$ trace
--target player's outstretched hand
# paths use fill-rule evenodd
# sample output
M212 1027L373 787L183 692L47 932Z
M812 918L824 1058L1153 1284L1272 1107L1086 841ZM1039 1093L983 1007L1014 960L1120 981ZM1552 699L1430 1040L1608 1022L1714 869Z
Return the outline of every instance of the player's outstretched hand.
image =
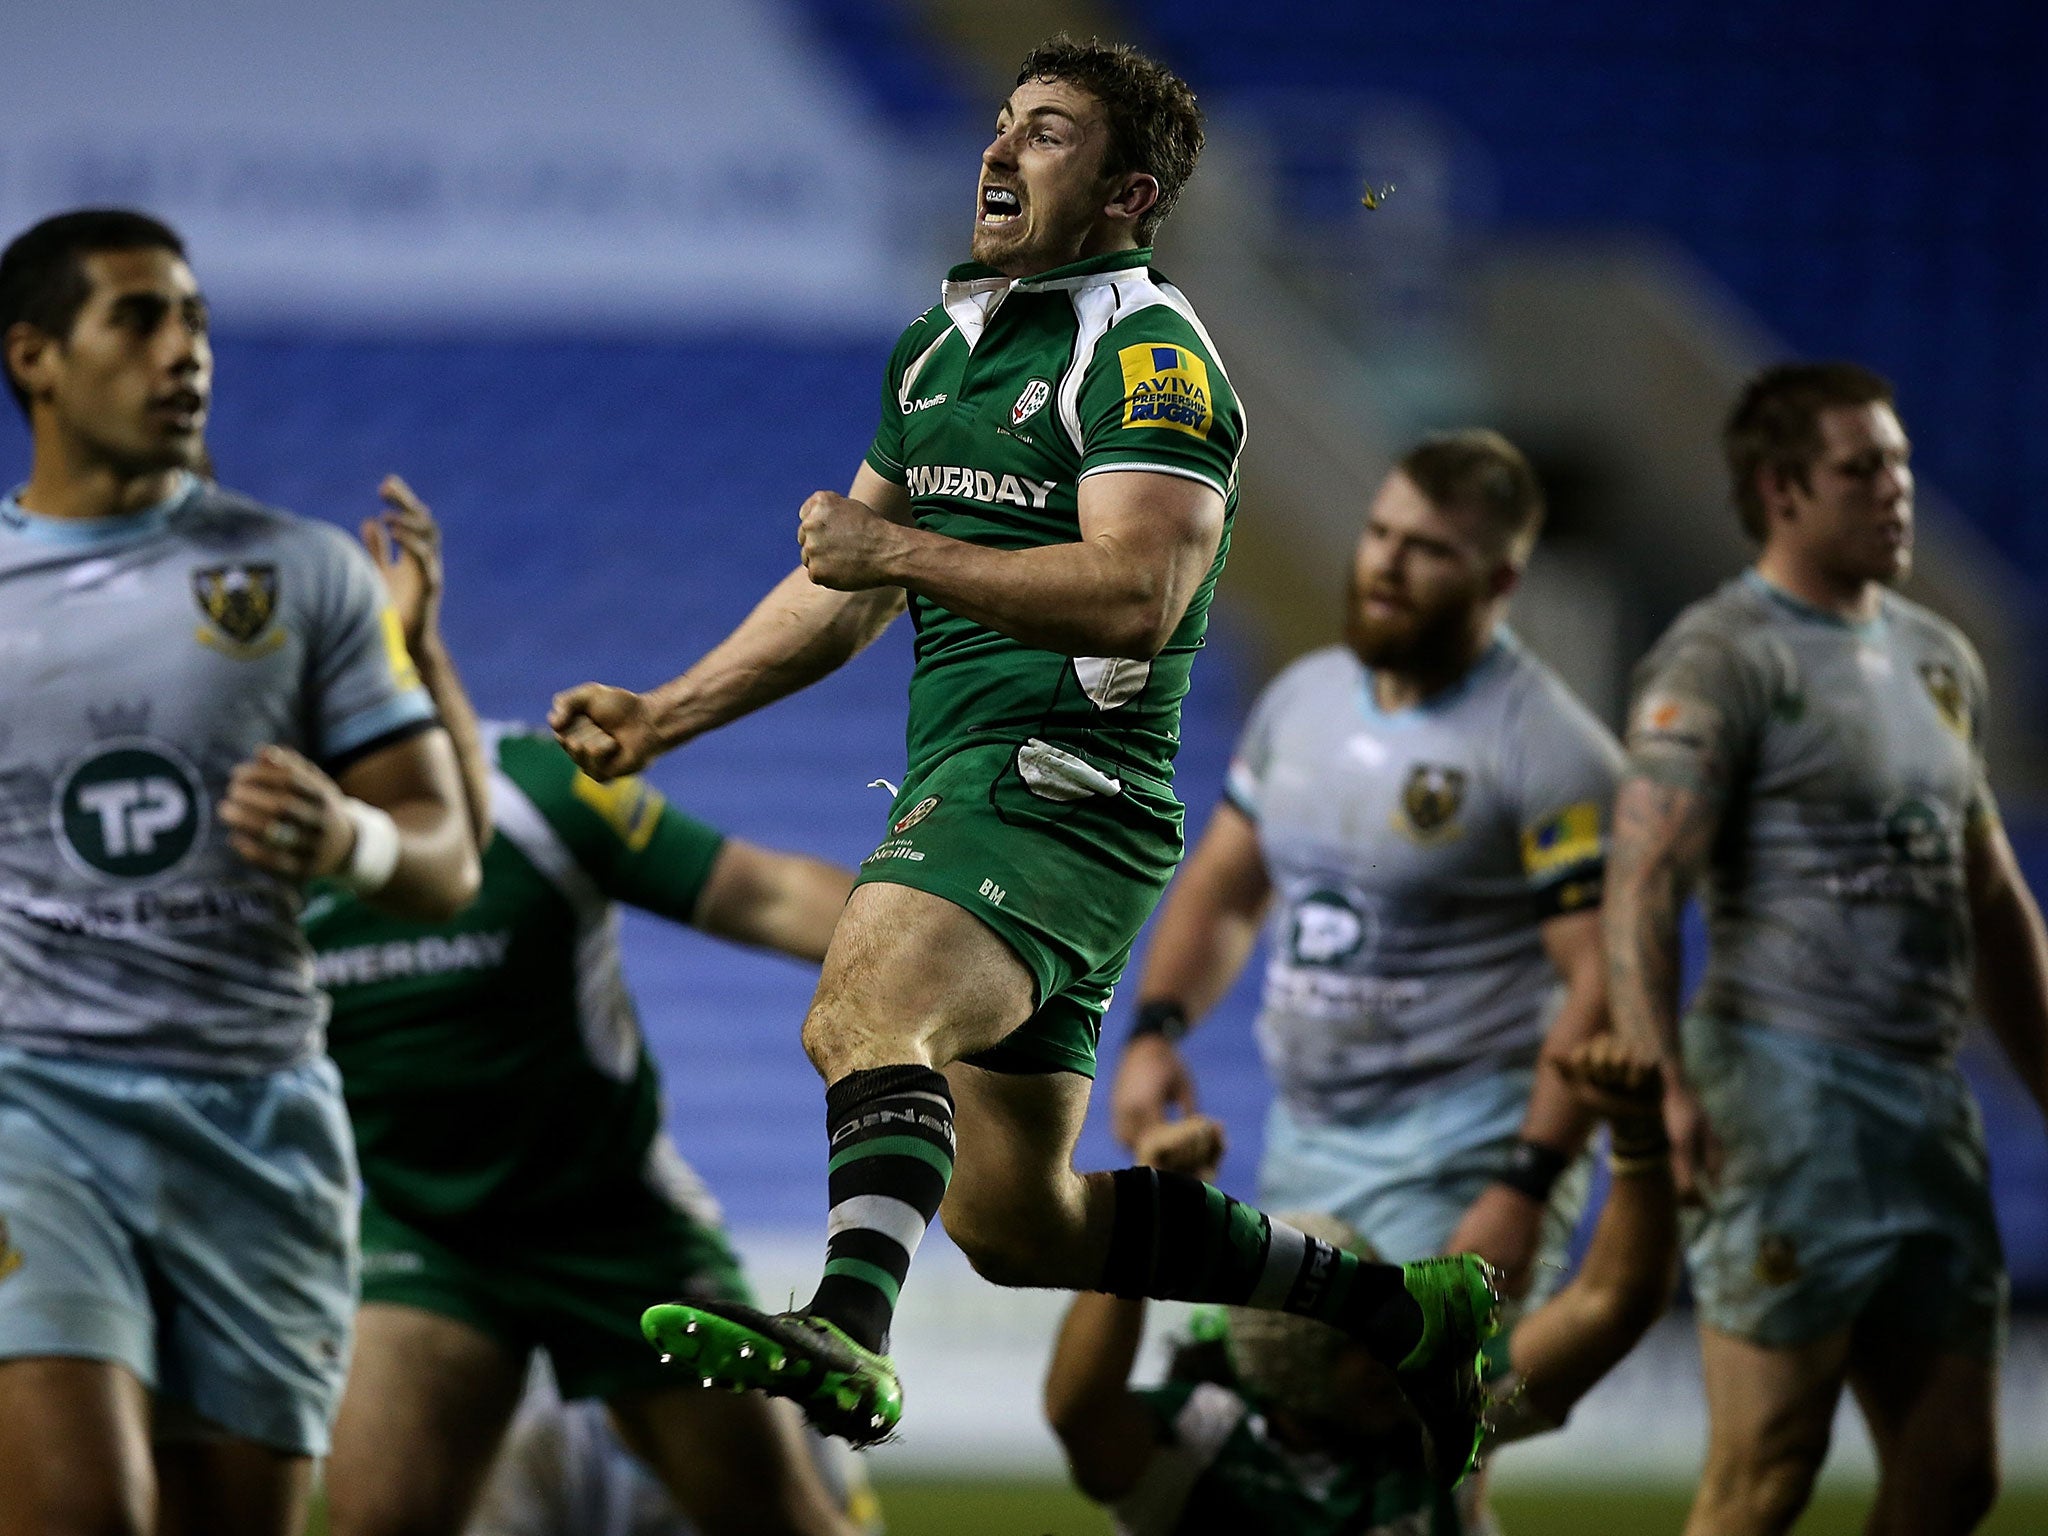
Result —
M266 745L232 771L227 793L216 809L236 854L253 866L298 884L342 869L353 850L356 831L344 808L344 794L331 778L298 752L284 746Z
M548 722L563 746L585 774L602 782L640 771L662 751L654 726L652 710L645 696L629 690L588 682L554 696Z
M1145 1133L1168 1120L1169 1115L1192 1116L1197 1109L1194 1081L1177 1047L1159 1034L1135 1034L1130 1040L1116 1069L1111 1095L1112 1129L1117 1141L1135 1153Z
M1139 1139L1134 1154L1140 1164L1166 1172L1181 1173L1207 1181L1214 1180L1226 1149L1226 1140L1222 1124L1206 1116L1194 1113L1178 1120L1161 1122L1148 1129Z
M808 498L800 508L798 538L803 566L814 585L841 591L858 591L897 584L892 562L902 547L904 530L862 502L821 490Z
M409 649L417 655L424 640L437 634L444 579L440 530L431 512L401 477L389 475L378 488L386 510L360 524L360 533L376 564L397 613Z

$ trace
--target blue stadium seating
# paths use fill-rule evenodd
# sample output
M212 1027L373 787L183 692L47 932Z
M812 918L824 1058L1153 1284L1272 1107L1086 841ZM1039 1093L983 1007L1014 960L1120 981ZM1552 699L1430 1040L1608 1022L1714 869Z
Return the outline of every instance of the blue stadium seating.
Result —
M1768 0L1586 0L1566 7L1529 0L1478 0L1455 8L1342 4L1249 6L1234 0L1123 1L1128 27L1186 74L1208 102L1265 120L1281 150L1284 207L1310 224L1354 217L1371 156L1350 128L1370 97L1399 96L1444 114L1475 137L1492 163L1496 226L1507 233L1650 229L1688 249L1801 354L1857 357L1895 377L1925 471L2035 580L2048 582L2048 437L2037 429L2048 408L2048 216L2048 132L2042 132L2037 80L2048 51L2048 9L2024 0L1814 0L1795 6Z

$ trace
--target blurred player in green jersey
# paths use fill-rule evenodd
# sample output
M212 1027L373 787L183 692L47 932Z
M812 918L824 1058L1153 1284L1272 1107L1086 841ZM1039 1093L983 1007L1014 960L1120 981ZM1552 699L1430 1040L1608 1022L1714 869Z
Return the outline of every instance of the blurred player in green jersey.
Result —
M732 1305L679 1307L648 1320L661 1345L703 1376L795 1397L819 1427L861 1443L888 1436L902 1411L887 1335L915 1248L943 1199L948 1230L983 1275L999 1283L1238 1303L1303 1312L1339 1322L1400 1370L1451 1481L1468 1468L1480 1408L1475 1358L1495 1312L1488 1267L1474 1258L1371 1265L1190 1179L1141 1168L1082 1176L1071 1163L1088 1100L1103 1009L1183 847L1182 812L1170 783L1182 701L1227 547L1245 421L1223 364L1187 298L1152 265L1149 241L1192 171L1202 141L1199 111L1186 84L1132 50L1056 39L1027 56L980 161L969 263L951 270L937 305L908 326L886 366L877 433L847 496L816 492L798 515L802 564L730 636L682 676L648 694L588 684L557 697L551 722L584 769L604 780L806 685L847 661L908 604L917 629L904 784L834 938L803 1038L827 1085L829 1221L824 1278L806 1307L773 1317Z
M1723 435L1735 501L1759 552L1755 565L1682 613L1638 669L1616 816L1606 928L1615 1026L1665 1063L1668 1119L1681 1186L1702 1205L1687 1238L1712 1436L1688 1530L1695 1536L1769 1536L1792 1528L1824 1459L1843 1386L1854 1388L1881 1465L1873 1536L1961 1536L1987 1513L1996 1489L1996 1384L2007 1288L1979 1113L1954 1056L1971 1014L1980 1010L2036 1102L2048 1109L2048 938L2004 831L1981 754L1988 685L1974 649L1952 624L1890 590L1909 573L1914 529L1910 445L1885 380L1852 364L1792 364L1765 371L1746 386ZM1682 1014L1678 992L1679 910L1697 884L1710 938L1703 984Z
M1167 1381L1149 1389L1128 1387L1146 1316L1143 1302L1083 1295L1068 1311L1048 1373L1045 1405L1080 1490L1110 1508L1120 1536L1181 1536L1224 1530L1240 1536L1385 1536L1428 1530L1442 1536L1475 1536L1495 1530L1471 1482L1453 1494L1430 1479L1390 1375L1353 1342L1311 1319L1231 1308L1206 1342L1179 1351ZM1567 1286L1488 1346L1489 1441L1499 1443L1559 1428L1576 1402L1633 1348L1670 1299L1677 1253L1677 1205L1660 1109L1661 1078L1654 1063L1633 1057L1610 1037L1599 1037L1556 1057L1558 1069L1588 1108L1612 1122L1614 1180L1583 1264ZM1141 1135L1140 1156L1158 1166L1211 1172L1223 1151L1219 1126L1192 1114L1178 1121L1154 1121ZM1337 1218L1305 1213L1298 1219L1331 1242L1356 1243L1358 1235Z
M851 877L827 864L730 840L669 806L655 788L631 777L597 785L547 736L492 724L459 731L477 809L490 829L478 899L455 921L429 924L392 919L334 889L317 893L304 918L333 1007L329 1038L355 1128L365 1187L363 1288L354 1359L327 1475L335 1536L460 1530L520 1396L532 1351L545 1351L564 1398L602 1400L617 1431L702 1533L850 1532L819 1478L796 1415L781 1403L709 1393L660 1370L633 1321L646 1306L677 1295L745 1299L748 1293L711 1198L662 1132L659 1088L621 972L615 903L624 902L723 937L815 962L823 954ZM428 511L400 487L394 511L363 530L392 589L408 646L446 719L472 724L474 717L438 634L439 536Z

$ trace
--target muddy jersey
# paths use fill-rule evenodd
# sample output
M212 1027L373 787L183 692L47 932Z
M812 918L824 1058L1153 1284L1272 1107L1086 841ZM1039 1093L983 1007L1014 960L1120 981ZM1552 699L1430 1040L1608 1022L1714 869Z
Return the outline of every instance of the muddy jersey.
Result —
M1694 1006L1708 1014L1934 1059L1951 1054L1972 1006L1972 941L1964 876L1964 836L1974 817L1995 815L1979 748L1986 689L1981 663L1959 631L1927 610L1887 591L1870 623L1850 623L1795 600L1751 571L1685 611L1638 669L1628 736L1632 772L1709 793L1719 803L1720 827L1702 894L1710 938L1707 972Z
M86 521L45 518L0 500L0 1040L41 1051L168 1069L254 1073L288 1066L319 1050L325 1008L297 922L299 892L237 857L215 812L233 768L267 743L295 747L330 773L433 722L433 710L406 653L398 622L368 555L338 529L279 512L187 477L164 503L133 514Z
M1599 903L1611 799L1622 759L1618 743L1552 672L1504 630L1461 682L1417 706L1390 713L1377 706L1366 667L1343 645L1311 653L1284 671L1258 700L1229 768L1228 800L1256 823L1260 850L1275 896L1269 959L1257 1028L1263 1054L1284 1103L1304 1120L1356 1122L1460 1073L1533 1065L1562 987L1541 940L1545 920Z
M1081 262L1017 281L971 263L949 273L941 303L911 323L891 353L869 467L908 490L918 526L952 538L1007 550L1077 542L1079 484L1091 476L1132 470L1183 477L1211 487L1226 504L1223 544L1164 650L1154 659L1073 658L1030 647L913 594L908 603L917 632L907 742L911 778L964 745L1040 741L1158 796L1168 794L1182 702L1229 541L1244 420L1221 363L1191 306L1140 249ZM1027 778L1063 768L1057 757L1039 754L1020 765Z
M495 724L486 730L494 837L484 855L479 896L447 923L423 923L389 916L330 887L317 890L304 915L322 986L333 995L329 1050L342 1072L366 1182L382 1206L402 1220L445 1230L445 1223L501 1224L509 1216L576 1206L584 1217L648 1177L691 1194L682 1208L709 1211L709 1202L662 1138L659 1086L626 985L618 941L618 901L688 923L724 841L719 833L670 806L656 788L631 775L602 785L581 773L553 737Z

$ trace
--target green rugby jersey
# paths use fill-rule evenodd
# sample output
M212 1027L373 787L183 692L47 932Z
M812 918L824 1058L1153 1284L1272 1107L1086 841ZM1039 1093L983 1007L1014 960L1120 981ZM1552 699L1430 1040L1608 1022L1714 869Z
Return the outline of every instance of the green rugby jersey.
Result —
M1210 486L1224 498L1227 522L1217 556L1164 650L1155 659L1072 658L1027 646L912 594L909 605L917 635L906 750L911 777L961 746L1041 739L1165 790L1178 742L1180 709L1229 543L1245 421L1215 349L1184 295L1150 266L1149 248L1084 260L1031 278L1013 280L975 263L951 270L940 303L910 324L891 354L868 466L909 491L918 527L968 542L1014 550L1079 541L1078 486L1090 474L1135 470L1186 477Z
M328 886L309 901L303 923L317 956L317 981L333 998L328 1048L341 1070L368 1188L401 1219L440 1224L574 1204L575 1214L602 1219L606 1191L628 1192L652 1177L673 1202L716 1218L708 1198L660 1138L659 1088L624 981L617 941L617 900L687 923L722 845L720 834L669 807L656 789L633 777L601 785L581 774L552 737L491 726L493 842L484 856L481 893L465 913L445 924L424 924L390 917Z
M1472 1520L1475 1489L1458 1494L1437 1491L1421 1467L1412 1440L1364 1441L1351 1457L1290 1448L1275 1436L1265 1416L1240 1393L1217 1383L1169 1382L1138 1394L1156 1416L1165 1441L1135 1488L1110 1508L1118 1536L1409 1536L1474 1536L1487 1527Z

